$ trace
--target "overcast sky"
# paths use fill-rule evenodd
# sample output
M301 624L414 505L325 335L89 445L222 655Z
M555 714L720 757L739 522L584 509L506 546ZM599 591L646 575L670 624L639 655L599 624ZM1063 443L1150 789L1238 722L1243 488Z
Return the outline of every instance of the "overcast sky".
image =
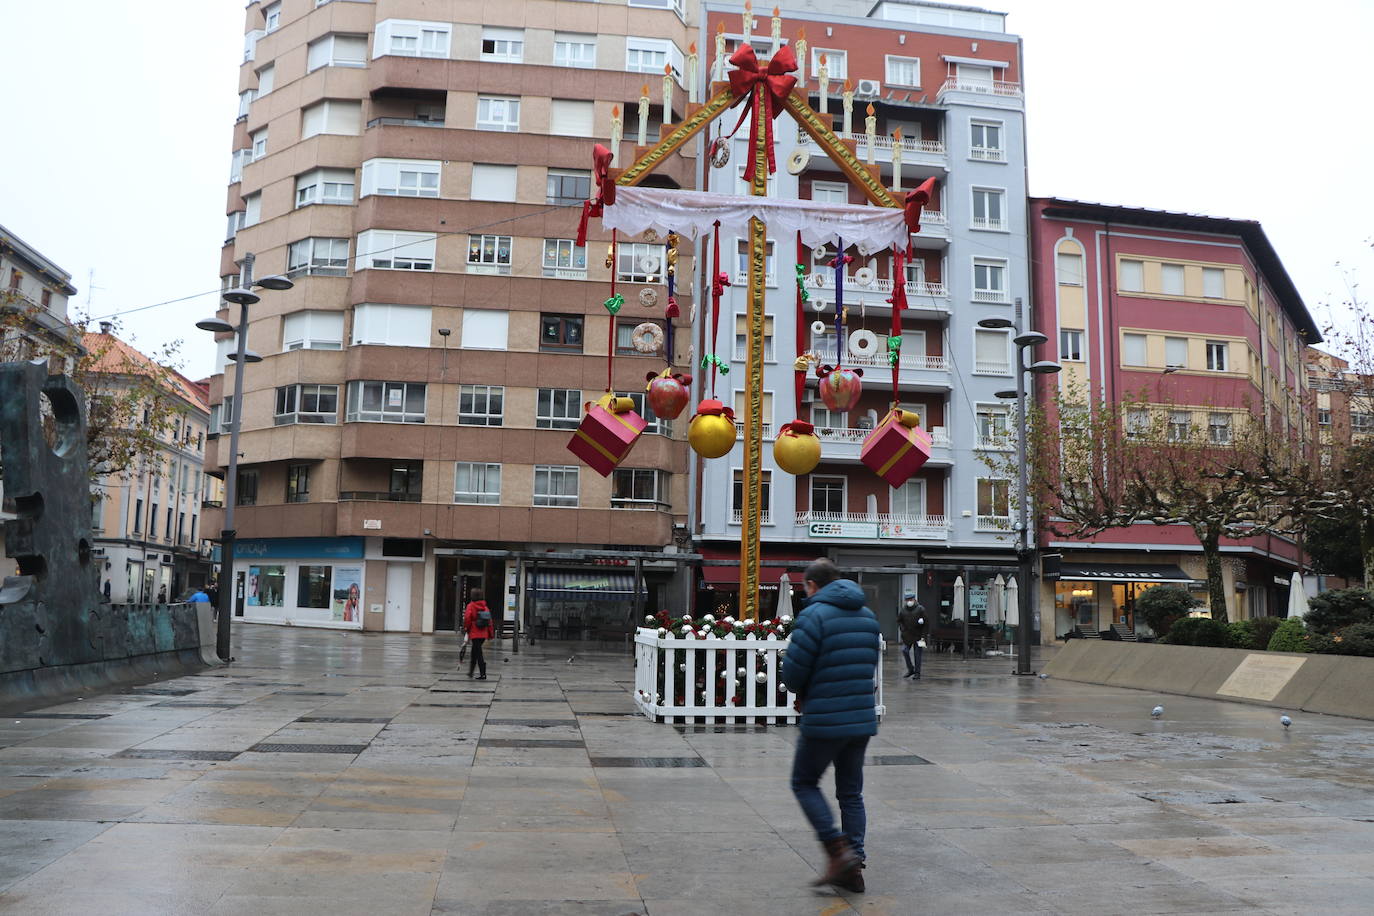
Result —
M985 6L1010 13L1008 29L1024 38L1031 193L1260 220L1313 313L1346 296L1338 262L1373 284L1374 124L1364 70L1374 38L1374 4L1367 0L1313 0L1300 4L1252 0L1171 0L1129 5L1090 0L1007 0ZM0 2L0 24L8 36L53 36L62 24L60 39L7 41L1 70L6 78L6 142L0 145L0 222L73 274L75 316L89 299L92 317L123 312L123 334L147 350L182 337L186 374L200 378L213 368L213 344L192 324L215 307L245 0L46 0L36 3ZM187 300L131 313L140 307L175 299Z

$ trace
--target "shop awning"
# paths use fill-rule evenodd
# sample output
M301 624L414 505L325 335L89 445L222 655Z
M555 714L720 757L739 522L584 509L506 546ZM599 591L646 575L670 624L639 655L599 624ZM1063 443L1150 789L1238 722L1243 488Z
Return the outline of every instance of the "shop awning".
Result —
M740 582L740 572L738 564L729 566L700 566L704 585L714 589L737 590ZM785 569L781 567L773 567L763 566L760 573L760 590L776 590L778 586L778 578ZM797 579L795 573L792 578Z
M1108 582L1143 582L1187 584L1193 582L1193 578L1176 565L1166 564L1066 563L1061 564L1060 580Z
M596 570L541 570L536 577L535 590L540 599L618 602L632 599L636 594L633 573ZM646 593L641 584L640 595Z

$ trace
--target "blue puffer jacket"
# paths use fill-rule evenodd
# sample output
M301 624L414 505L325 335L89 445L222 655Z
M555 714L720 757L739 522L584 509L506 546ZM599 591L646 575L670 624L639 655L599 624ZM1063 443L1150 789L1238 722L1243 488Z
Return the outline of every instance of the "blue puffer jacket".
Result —
M796 621L784 659L782 674L785 685L801 697L801 730L807 737L836 738L876 735L878 729L875 708L875 672L879 660L880 628L876 617L864 604L864 593L854 581L841 579L824 586L808 599Z

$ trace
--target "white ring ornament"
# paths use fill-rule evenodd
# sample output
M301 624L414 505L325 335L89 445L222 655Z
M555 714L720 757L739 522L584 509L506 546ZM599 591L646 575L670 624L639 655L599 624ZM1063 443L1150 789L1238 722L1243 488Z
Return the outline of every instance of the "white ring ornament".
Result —
M660 352L663 348L665 336L662 328L654 322L645 322L638 325L633 329L631 337L632 345L637 352L649 354Z
M808 151L801 149L796 149L789 155L786 166L788 172L793 175L798 175L807 168L811 157Z
M651 308L657 306L659 295L657 290L651 287L645 287L640 290L638 294L638 300L642 307Z
M819 288L824 288L826 284L826 278L824 273L818 271L811 274L811 282L814 287Z
M826 331L826 326L824 322L816 319L811 326L812 333L817 336L824 335Z
M871 267L861 267L855 273L855 280L860 287L868 287L872 286L876 278L876 273Z
M642 273L651 275L656 273L660 265L660 260L658 256L654 255L644 255L639 258L637 263Z
M866 357L871 356L877 352L878 344L878 337L874 332L864 329L860 329L851 333L848 342L848 347L850 354L856 357Z

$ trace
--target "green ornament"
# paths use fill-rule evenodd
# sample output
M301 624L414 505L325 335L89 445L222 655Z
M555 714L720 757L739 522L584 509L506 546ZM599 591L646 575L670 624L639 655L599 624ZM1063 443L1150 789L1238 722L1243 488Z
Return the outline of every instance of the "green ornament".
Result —
M623 306L625 299L623 295L616 293L606 300L603 305L611 315L616 315Z
M887 342L889 365L894 368L898 365L902 340L901 336L888 336Z

